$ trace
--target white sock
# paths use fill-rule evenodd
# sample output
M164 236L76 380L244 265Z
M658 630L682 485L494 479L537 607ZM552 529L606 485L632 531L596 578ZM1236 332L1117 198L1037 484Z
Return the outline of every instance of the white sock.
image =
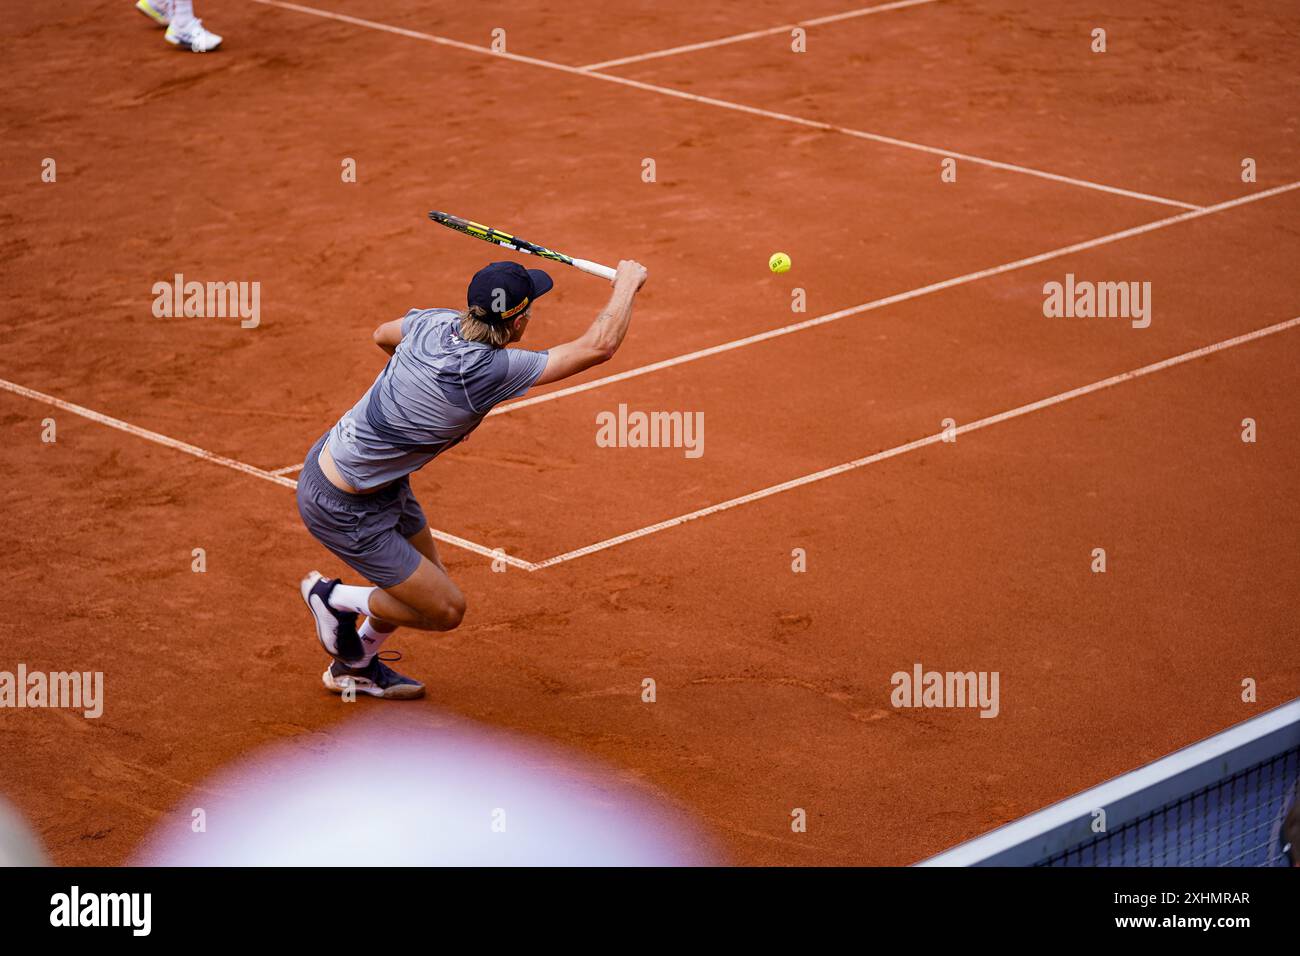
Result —
M171 4L170 17L171 22L178 27L182 27L187 26L190 21L194 19L193 6L192 8L193 0L172 0Z
M367 617L358 632L366 652L365 658L358 666L366 666L380 650L384 642L389 637L399 628L393 625Z
M354 586L339 584L332 589L327 603L335 610L352 612L369 616L370 612L369 597L376 588L372 587Z

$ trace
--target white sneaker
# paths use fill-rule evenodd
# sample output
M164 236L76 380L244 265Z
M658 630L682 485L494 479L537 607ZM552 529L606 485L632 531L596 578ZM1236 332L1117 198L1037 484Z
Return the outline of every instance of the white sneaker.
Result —
M140 12L149 17L159 25L168 26L170 22L171 12L171 0L137 0L135 6Z
M192 17L187 24L180 25L174 21L169 25L165 35L167 42L178 47L188 47L192 52L201 53L210 52L218 48L222 41L222 37L204 28L200 19Z

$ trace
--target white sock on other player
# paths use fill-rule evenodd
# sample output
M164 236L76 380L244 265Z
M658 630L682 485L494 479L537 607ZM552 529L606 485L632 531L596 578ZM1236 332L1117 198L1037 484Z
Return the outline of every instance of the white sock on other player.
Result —
M170 16L171 22L179 28L187 26L189 22L194 19L193 6L193 0L173 0L170 4Z

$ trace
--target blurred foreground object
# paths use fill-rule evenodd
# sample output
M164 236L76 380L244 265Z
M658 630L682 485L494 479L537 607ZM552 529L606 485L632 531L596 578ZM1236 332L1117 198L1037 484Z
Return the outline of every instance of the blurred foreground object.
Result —
M145 841L133 862L146 865L217 866L300 865L519 865L668 866L721 862L710 840L675 810L612 769L502 731L486 729L426 712L366 717L276 745L222 770L193 791L192 806L181 806Z
M45 856L40 843L26 823L13 807L0 799L0 866L10 867L29 866L45 866L50 863Z

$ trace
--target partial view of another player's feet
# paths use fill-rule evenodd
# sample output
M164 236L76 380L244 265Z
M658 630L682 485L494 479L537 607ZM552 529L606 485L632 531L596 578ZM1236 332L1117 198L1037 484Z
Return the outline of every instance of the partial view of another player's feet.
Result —
M204 53L216 50L222 42L222 37L204 28L200 19L191 17L186 23L170 22L165 37L167 42L179 48L185 48L197 53Z
M135 8L162 27L167 27L170 23L172 6L170 0L137 0Z
M377 655L364 667L348 667L336 659L324 673L322 679L325 687L336 693L343 693L350 688L357 692L385 699L414 699L424 695L425 688L422 683L398 673L387 666ZM393 661L400 660L400 654L395 651L385 659Z
M340 583L338 579L326 579L317 571L312 570L300 583L300 592L314 619L318 638L325 651L343 665L357 664L366 658L366 650L356 628L358 615L352 612L340 611L330 606L329 597L334 588Z

